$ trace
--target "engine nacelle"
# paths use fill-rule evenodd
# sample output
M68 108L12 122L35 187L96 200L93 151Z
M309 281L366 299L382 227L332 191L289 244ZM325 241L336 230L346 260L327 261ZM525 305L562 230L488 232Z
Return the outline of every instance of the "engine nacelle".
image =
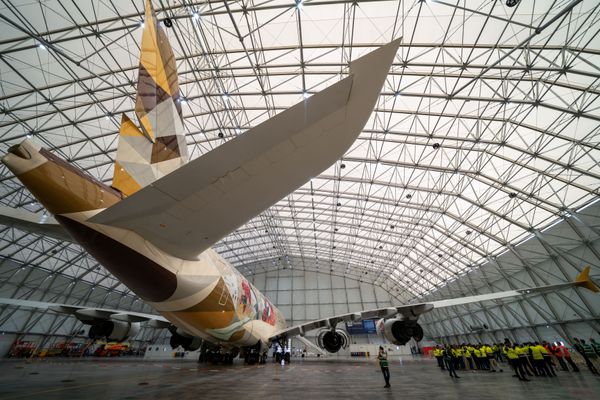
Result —
M194 351L200 348L203 342L200 337L196 337L189 335L173 326L169 330L171 333L170 346L174 349L180 346L186 351Z
M346 332L340 329L336 329L335 331L329 330L323 330L318 333L317 339L317 343L319 347L331 353L336 353L342 348L347 348L349 343L349 339Z
M390 319L383 321L383 330L384 337L391 343L397 345L404 345L412 338L418 342L422 340L424 333L422 328L416 321L395 319Z
M120 342L125 340L130 337L134 336L140 331L140 324L131 322L108 320L94 322L92 323L88 333L89 338L94 339L107 339L107 340Z
M469 326L470 330L474 332L480 332L484 331L488 329L488 325L486 324L484 324L480 326L477 325L473 326Z

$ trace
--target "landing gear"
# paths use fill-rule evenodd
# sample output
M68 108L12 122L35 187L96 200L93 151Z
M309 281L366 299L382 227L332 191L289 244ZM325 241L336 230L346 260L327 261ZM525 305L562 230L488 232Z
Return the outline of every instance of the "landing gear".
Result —
M245 363L249 365L253 365L259 362L260 360L260 355L257 353L254 352L246 354L245 359Z
M265 364L267 359L268 352L268 346L264 345L259 342L255 346L247 347L243 348L243 353L244 362L249 365L260 364Z
M209 363L215 365L219 364L228 365L232 365L235 358L238 354L238 351L234 350L229 352L225 352L219 347L213 347L203 346L200 351L198 362L201 363Z

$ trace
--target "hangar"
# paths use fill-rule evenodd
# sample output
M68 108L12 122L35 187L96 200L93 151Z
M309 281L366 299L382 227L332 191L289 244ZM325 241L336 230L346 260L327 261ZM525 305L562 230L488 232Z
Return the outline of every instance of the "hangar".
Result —
M377 367L372 367L378 345L388 346L394 396L454 393L456 397L481 395L469 387L482 382L499 399L509 387L523 397L556 395L594 398L600 385L584 362L597 363L596 354L578 354L576 338L600 340L598 294L569 285L589 267L590 280L600 281L599 124L598 103L600 6L589 0L544 2L508 1L186 1L6 1L0 5L0 152L13 154L23 140L39 145L106 186L117 187L115 163L123 134L122 115L138 113L144 32L155 26L170 43L179 86L177 100L188 158L193 161L245 139L268 121L298 103L307 105L304 116L325 111L332 103L316 103L325 89L359 81L352 63L396 42L397 50L366 122L343 154L252 218L227 232L212 248L275 306L291 327L346 314L330 328L344 330L344 347L333 355L318 350L321 334L308 331L301 341L291 339L291 368L267 365L204 366L184 359L194 352L169 345L184 332L145 322L112 345L89 337L105 309L124 314L159 315L156 308L74 240L56 233L53 213L4 164L0 168L0 299L0 350L4 374L0 386L9 397L88 397L100 380L111 398L190 396L189 388L201 385L215 395L263 396L270 394L313 392L315 397L365 397L382 392ZM528 389L506 374L497 377L472 368L460 388L438 371L425 350L437 345L499 344L544 342L568 348L582 373L558 371L560 383L533 379ZM396 347L369 329L391 309L405 305L433 303L479 295L482 300L440 308L417 316L425 338ZM548 286L552 289L492 300L489 294ZM251 200L241 195L225 214L245 209ZM375 318L353 317L363 310L381 310ZM35 217L39 230L14 221ZM110 363L98 356L128 354ZM57 305L76 307L80 311L57 312ZM148 20L147 4L153 5L155 20ZM318 342L314 349L302 340Z

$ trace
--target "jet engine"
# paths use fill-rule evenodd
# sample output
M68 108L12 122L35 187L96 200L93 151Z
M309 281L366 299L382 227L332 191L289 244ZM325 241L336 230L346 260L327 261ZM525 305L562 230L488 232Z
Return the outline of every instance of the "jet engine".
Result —
M168 328L171 333L170 346L174 349L180 346L186 351L194 351L200 348L202 344L202 339L199 337L195 337L187 334L174 326Z
M125 340L129 337L135 336L140 330L140 323L109 320L103 320L92 323L88 333L89 338L94 339L99 339L106 338L107 340L120 342Z
M470 325L469 327L471 331L476 332L480 332L484 331L488 329L488 325L486 324L484 324L480 326L478 325L474 325L476 326Z
M317 343L319 347L331 353L336 353L342 348L347 348L349 343L349 339L346 332L340 329L336 329L335 331L329 330L323 330L318 333L317 339Z
M418 342L422 340L424 333L422 327L415 321L395 319L390 319L383 321L383 333L386 339L393 344L398 345L404 345L412 338Z

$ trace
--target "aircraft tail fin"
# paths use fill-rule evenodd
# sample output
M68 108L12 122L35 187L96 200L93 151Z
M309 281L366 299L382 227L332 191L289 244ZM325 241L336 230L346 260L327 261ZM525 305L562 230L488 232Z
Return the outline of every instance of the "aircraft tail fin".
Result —
M595 293L600 292L600 289L597 285L591 278L589 275L590 267L586 266L580 274L576 277L575 284L576 286L583 287Z
M183 124L180 93L175 58L167 37L153 10L151 0L147 0L141 49L135 113L139 122L139 129L126 114L122 117L113 183L113 187L128 196L158 179L186 164L188 160L188 153Z

